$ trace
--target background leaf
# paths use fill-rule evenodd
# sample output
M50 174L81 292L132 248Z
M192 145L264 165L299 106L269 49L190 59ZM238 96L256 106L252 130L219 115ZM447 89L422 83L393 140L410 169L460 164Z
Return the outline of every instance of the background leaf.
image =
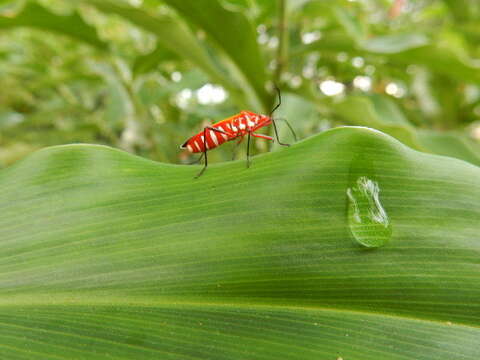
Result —
M428 39L422 34L411 33L409 34L403 34L389 35L381 37L376 37L365 41L360 45L366 50L375 53L379 53L390 54L397 53L411 49L424 46L428 44Z
M419 2L389 1L262 1L252 0L176 1L79 0L68 2L57 0L28 1L7 0L0 6L0 24L9 35L0 39L0 69L3 87L10 90L0 93L0 114L19 114L23 120L0 131L1 166L7 165L40 147L75 142L89 142L110 145L154 160L175 163L186 163L195 160L177 147L207 124L233 115L244 109L268 114L277 98L266 90L274 82L281 88L283 104L276 114L292 122L301 139L333 127L349 124L366 125L388 133L418 150L456 157L478 164L480 131L480 80L479 75L480 7L471 1L425 1ZM134 110L125 122L118 88L123 88ZM212 153L212 162L231 159L232 146L225 146ZM108 77L97 70L99 65L113 70L120 86L112 87ZM252 152L265 152L268 146L258 142ZM290 142L290 135L280 130L282 137ZM349 103L360 112L349 110Z
M203 70L215 81L223 85L235 95L236 93L231 82L209 55L207 51L197 39L190 29L177 18L167 15L162 16L158 15L152 15L140 9L124 4L120 4L106 0L83 0L87 3L93 5L100 10L109 13L115 14L123 17L140 27L156 35L157 42L169 51L189 60ZM158 55L158 52L153 53Z
M477 144L460 133L449 132L451 133L443 132L437 132L426 130L418 132L419 138L423 145L435 153L462 159L478 166L480 166L480 150Z
M35 2L26 2L25 6L14 16L0 16L0 29L6 29L20 27L30 27L53 32L68 36L87 43L101 49L106 49L107 44L98 38L95 28L92 27L86 23L84 21L76 11L70 15L58 15L51 12Z
M420 150L425 150L419 142L414 129L408 122L403 115L393 103L387 98L380 96L350 96L337 104L336 107L337 112L348 124L372 127L379 129L390 135L395 137L411 147Z
M256 39L255 29L245 14L234 8L224 6L217 0L198 0L194 2L187 2L180 0L165 0L165 2L178 11L181 15L206 32L227 55L232 62L237 66L240 72L254 91L261 103L254 104L254 107L259 109L263 107L263 111L267 111L270 100L270 96L266 93L265 86L266 77L265 70L265 64Z

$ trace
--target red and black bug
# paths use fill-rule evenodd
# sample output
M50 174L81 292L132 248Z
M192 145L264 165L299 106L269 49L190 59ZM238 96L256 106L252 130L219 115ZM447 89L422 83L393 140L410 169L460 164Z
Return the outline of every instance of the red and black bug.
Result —
M180 146L181 149L186 149L192 153L198 153L203 152L202 157L205 157L204 166L196 177L197 178L202 175L208 165L207 152L221 145L226 142L239 138L239 144L247 135L247 168L250 164L250 140L251 136L268 140L273 141L273 137L255 133L259 129L271 124L273 125L276 138L279 144L283 146L291 145L280 142L276 125L273 115L274 111L281 105L281 98L279 89L277 89L279 100L278 104L274 107L269 116L258 114L248 111L242 111L238 114L220 121L205 128L197 134L188 139L185 143ZM286 122L291 131L295 135L290 125Z

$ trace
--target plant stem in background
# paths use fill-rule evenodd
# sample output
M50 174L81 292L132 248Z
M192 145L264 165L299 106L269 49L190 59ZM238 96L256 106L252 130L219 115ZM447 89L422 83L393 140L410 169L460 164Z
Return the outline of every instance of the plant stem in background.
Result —
M286 0L278 0L278 9L277 14L278 18L277 25L277 30L278 44L276 58L276 66L275 71L273 77L273 81L276 86L280 86L281 76L282 78L282 73L287 64L288 48L288 38L287 34L288 28L286 16ZM275 91L271 99L271 109L277 100L277 95ZM270 136L273 130L270 127L269 132Z
M288 46L287 26L286 11L286 0L278 0L278 39L278 45L276 59L276 67L273 80L279 86L283 70L287 66Z

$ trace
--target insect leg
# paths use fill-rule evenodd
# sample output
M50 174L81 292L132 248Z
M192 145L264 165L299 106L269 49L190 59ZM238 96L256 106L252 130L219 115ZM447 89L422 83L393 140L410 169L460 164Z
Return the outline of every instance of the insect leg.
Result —
M273 141L274 140L273 137L261 134L251 133L252 136L260 138L267 140Z
M260 134L256 134L252 132L248 131L247 146L247 168L251 167L250 166L250 142L251 136L273 141L273 139L272 137Z
M204 166L197 176L194 178L197 178L201 176L206 169L208 165L207 152L207 139L206 137L207 133L207 129L211 131L212 131L224 134L230 136L230 134L222 130L209 126L208 126L204 128L203 141L204 151L202 157L204 156L205 158ZM198 159L201 160L201 159L202 158Z
M280 107L282 103L281 94L280 90L276 84L274 84L275 89L278 95L278 103L273 109L270 113L269 118L270 118L274 128L274 130L278 144L282 145L283 146L290 146L290 144L282 143L279 139L278 132L275 121L273 118L273 113Z
M251 133L252 132L248 131L247 148L247 168L251 167L250 166L250 143Z
M204 130L203 141L204 149L203 154L205 158L204 165L204 166L200 172L195 176L195 179L200 177L206 169L208 165L207 150L206 137L206 133L207 127L205 127Z
M203 159L204 154L202 152L202 155L200 157L193 161L187 164L192 165L198 163Z
M233 150L232 151L232 162L235 158L236 154L236 150L241 143L243 142L244 138L244 136L240 136L240 138L234 146Z
M286 118L276 118L275 121L284 121L288 127L292 134L296 143L298 140L298 138L293 128L287 120Z
M290 146L290 144L282 143L279 139L277 127L274 119L272 117L271 122L272 120L272 125L273 125L276 138L279 145L286 146Z

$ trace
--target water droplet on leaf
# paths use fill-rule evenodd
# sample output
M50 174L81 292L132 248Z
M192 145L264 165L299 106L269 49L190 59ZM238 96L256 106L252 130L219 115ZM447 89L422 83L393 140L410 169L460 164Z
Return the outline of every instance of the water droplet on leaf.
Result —
M347 189L348 203L348 221L350 230L355 239L361 244L366 247L375 248L385 245L391 238L392 230L388 216L381 203L379 197L380 189L377 183L366 177L359 177L356 182L355 185Z

